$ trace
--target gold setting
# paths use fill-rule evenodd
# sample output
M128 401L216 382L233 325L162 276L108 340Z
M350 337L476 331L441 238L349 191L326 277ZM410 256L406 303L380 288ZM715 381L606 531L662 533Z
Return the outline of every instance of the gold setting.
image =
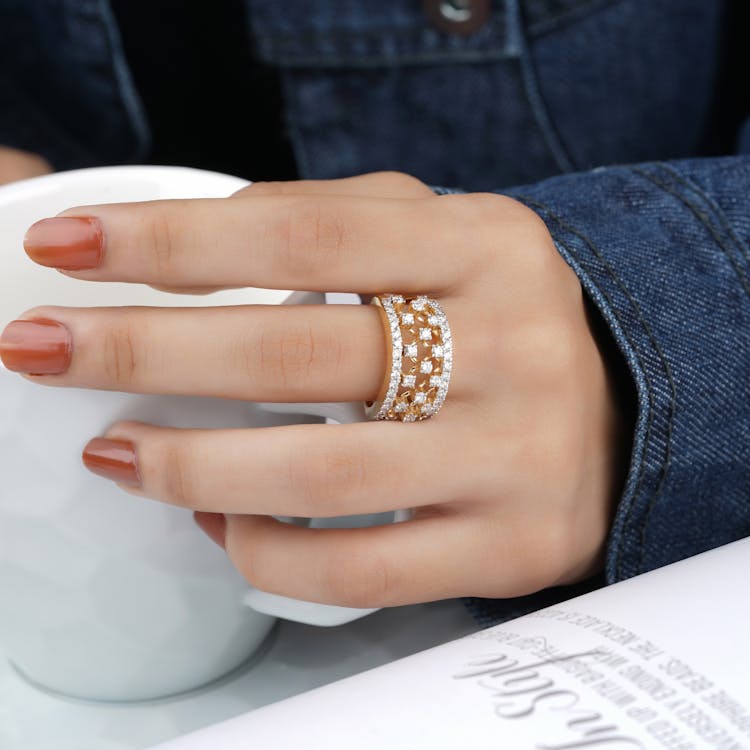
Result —
M435 300L422 295L408 298L398 294L374 295L370 303L379 306L383 315L390 353L390 365L376 402L366 402L367 418L381 420L419 421L435 415L444 402L448 387L452 365L452 340L449 325L440 304Z

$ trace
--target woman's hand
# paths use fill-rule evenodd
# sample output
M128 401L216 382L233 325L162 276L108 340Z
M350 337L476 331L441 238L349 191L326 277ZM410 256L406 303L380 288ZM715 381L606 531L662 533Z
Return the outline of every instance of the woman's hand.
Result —
M625 432L611 380L591 330L579 281L557 252L545 225L533 212L512 199L494 194L436 195L416 179L398 173L379 173L345 180L256 184L227 199L166 201L77 208L33 226L25 245L30 257L83 280L140 282L182 293L240 286L326 291L423 293L439 299L451 326L454 344L453 372L446 402L438 415L423 421L293 425L242 430L184 430L133 422L117 423L88 450L87 465L102 468L128 492L196 510L196 521L225 548L235 567L259 589L304 599L342 605L376 607L460 596L509 597L582 579L601 569L606 536L623 478ZM287 306L262 305L208 308L33 308L22 320L46 319L62 325L10 323L0 342L5 364L46 385L287 402L375 400L386 370L385 336L377 309L371 305ZM306 529L278 522L271 515L324 517L395 510L412 506L412 521L364 529ZM48 353L46 359L35 354L34 333Z
M0 145L0 185L50 173L52 169L48 162L42 157L36 154Z

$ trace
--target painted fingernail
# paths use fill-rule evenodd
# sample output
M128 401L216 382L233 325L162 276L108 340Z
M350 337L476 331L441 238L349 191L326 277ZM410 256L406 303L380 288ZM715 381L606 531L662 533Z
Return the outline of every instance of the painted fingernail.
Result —
M85 445L82 457L84 465L92 472L108 479L137 487L141 487L141 481L138 469L135 447L131 441L126 440L99 438L94 438Z
M195 511L193 516L196 523L206 535L220 547L225 548L226 520L225 514Z
M32 320L15 320L7 325L0 336L0 358L7 369L33 375L56 374L64 373L69 367L72 355L72 336L67 327L56 321L41 318Z
M91 217L56 217L40 220L29 228L24 239L24 248L29 257L38 264L65 270L84 270L99 267L103 253L103 232L98 220Z

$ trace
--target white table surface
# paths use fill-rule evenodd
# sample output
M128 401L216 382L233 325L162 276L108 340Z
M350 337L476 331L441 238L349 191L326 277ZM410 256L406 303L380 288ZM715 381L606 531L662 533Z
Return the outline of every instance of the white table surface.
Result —
M382 610L360 620L335 628L320 628L288 622L279 622L258 656L233 673L205 688L170 699L136 704L108 704L70 700L47 693L30 685L15 672L4 657L0 659L0 750L142 750L158 743L267 704L431 647L478 630L477 626L459 601L454 600Z

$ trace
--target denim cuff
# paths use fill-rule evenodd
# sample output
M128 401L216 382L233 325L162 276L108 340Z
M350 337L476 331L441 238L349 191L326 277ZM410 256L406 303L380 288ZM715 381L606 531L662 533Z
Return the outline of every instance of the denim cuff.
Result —
M608 539L604 584L609 584L750 535L750 233L750 157L729 157L602 168L586 173L563 175L532 185L500 191L531 207L545 222L563 259L571 266L601 316L624 358L637 394L637 413L628 473ZM469 605L485 624L519 612L513 601L470 600ZM527 611L547 602L533 597L524 597ZM458 191L438 188L439 194Z

